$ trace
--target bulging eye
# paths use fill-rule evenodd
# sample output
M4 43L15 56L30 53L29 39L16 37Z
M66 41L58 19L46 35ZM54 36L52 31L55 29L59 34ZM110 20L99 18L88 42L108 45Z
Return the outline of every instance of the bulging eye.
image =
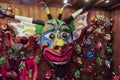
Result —
M63 39L68 38L70 34L71 33L66 32L62 32L61 35Z
M53 40L55 39L55 33L51 32L50 32L44 36L47 38Z

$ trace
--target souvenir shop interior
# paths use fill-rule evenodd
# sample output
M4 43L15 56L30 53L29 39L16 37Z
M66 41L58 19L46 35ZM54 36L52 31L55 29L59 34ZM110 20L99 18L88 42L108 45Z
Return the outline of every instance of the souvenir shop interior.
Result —
M0 0L0 80L120 80L120 22L120 0Z

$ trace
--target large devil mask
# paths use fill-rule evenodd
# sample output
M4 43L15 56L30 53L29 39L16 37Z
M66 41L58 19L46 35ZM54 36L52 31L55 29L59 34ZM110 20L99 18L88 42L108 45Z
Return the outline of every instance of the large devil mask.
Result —
M74 47L73 46L73 42L75 41L79 41L82 33L87 27L88 25L87 20L88 16L88 12L83 13L84 8L80 9L79 10L75 12L67 18L63 20L61 20L63 9L71 5L67 3L63 6L60 11L57 19L53 19L50 13L49 9L46 4L47 3L41 2L41 4L43 4L45 9L47 13L48 19L49 19L48 21L44 23L44 21L38 20L31 18L20 16L14 15L10 15L6 14L5 9L4 10L1 6L0 13L8 17L10 17L21 21L17 23L11 22L13 23L9 23L9 25L12 25L15 29L17 32L16 36L17 35L19 37L25 37L29 38L29 36L33 36L37 34L37 35L39 34L40 36L40 40L39 38L38 42L43 52L42 53L45 59L52 64L58 65L62 65L67 63L70 59L72 55ZM74 19L77 17L77 18L75 21ZM74 25L72 24L73 22L74 24Z
M55 64L65 64L69 60L71 56L73 51L73 48L72 43L71 45L73 39L72 38L72 34L70 32L68 25L64 22L59 20L53 19L52 19L47 22L46 23L44 27L43 32L40 39L40 45L42 45L43 50L43 54L46 60L47 60Z

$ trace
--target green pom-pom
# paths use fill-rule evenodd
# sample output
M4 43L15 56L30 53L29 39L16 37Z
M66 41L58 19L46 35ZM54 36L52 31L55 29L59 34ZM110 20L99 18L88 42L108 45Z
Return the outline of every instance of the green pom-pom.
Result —
M36 24L36 34L42 34L43 26L41 25Z
M96 62L100 65L102 65L102 58L101 57L97 57L96 60Z
M72 21L69 25L70 32L73 32L75 30L74 25L74 23Z
M80 70L76 70L74 74L74 75L76 78L80 78Z
M81 51L81 46L80 45L76 45L75 48L75 50L79 53L81 53L82 49Z
M113 52L111 47L107 46L106 49L106 53L108 54L112 54L112 52Z
M1 57L0 60L0 65L3 64L6 59L6 57Z

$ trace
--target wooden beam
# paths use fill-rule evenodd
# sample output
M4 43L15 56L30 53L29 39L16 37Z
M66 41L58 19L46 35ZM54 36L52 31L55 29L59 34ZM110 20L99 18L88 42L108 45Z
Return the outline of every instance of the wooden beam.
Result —
M115 4L108 8L109 10L114 9L120 7L120 3L116 3L118 4Z
M69 0L69 3L73 5L76 3L77 3L78 0Z
M103 3L105 1L103 0L99 0L93 5L96 6Z

